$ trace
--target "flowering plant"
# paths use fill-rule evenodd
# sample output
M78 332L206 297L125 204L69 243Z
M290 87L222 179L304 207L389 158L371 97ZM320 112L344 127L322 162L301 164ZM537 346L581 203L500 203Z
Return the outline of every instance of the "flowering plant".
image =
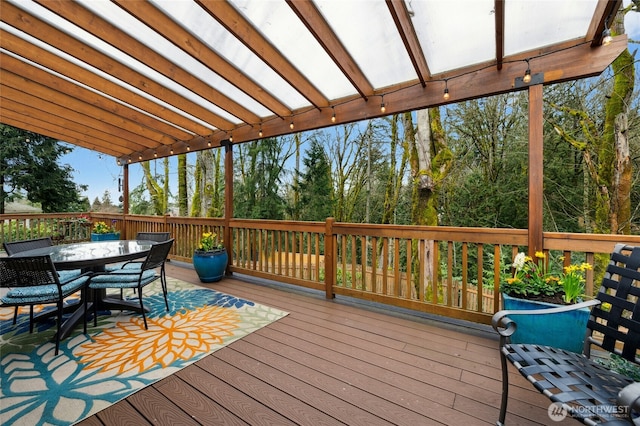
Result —
M197 251L215 251L224 250L224 246L221 240L217 242L216 241L217 234L212 232L203 232Z
M107 225L104 221L95 222L92 229L92 233L98 234L117 233L117 231L115 227L115 225L117 221L116 220L112 220L111 225Z
M523 253L518 253L513 262L514 275L506 281L503 291L510 296L561 304L568 304L575 303L584 294L585 284L584 272L593 268L589 263L571 264L563 268L563 272L553 272L548 270L544 252L535 252L535 260Z

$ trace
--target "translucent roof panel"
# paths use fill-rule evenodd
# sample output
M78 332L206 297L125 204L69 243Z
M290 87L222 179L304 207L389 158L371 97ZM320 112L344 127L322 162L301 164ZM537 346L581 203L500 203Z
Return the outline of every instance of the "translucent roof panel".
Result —
M233 64L251 78L265 87L291 108L306 104L306 100L292 87L239 40L230 33L219 23L211 17L196 4L192 2L169 0L155 0L155 4L206 45ZM230 90L229 84L222 79L218 78L212 81L208 80L212 85L223 92ZM260 113L254 106L254 111L261 115L265 115L264 112Z
M355 94L355 89L326 52L286 3L260 0L234 0L233 5L249 19L252 23L298 70L302 72L313 85L328 98L335 98Z
M594 0L565 0L561 1L549 0L510 0L505 2L505 56L527 51L556 43L560 40L570 40L584 37L588 29L598 1Z
M494 0L464 0L455 2L455 11L451 11L451 1L437 0L435 1L407 1L406 3L423 50L431 73L435 75L473 64L485 62L495 58L496 51L495 44L495 25Z
M357 1L316 0L315 3L338 37L359 66L371 84L376 88L391 86L400 80L405 81L415 80L417 77L391 16L388 7L384 2Z

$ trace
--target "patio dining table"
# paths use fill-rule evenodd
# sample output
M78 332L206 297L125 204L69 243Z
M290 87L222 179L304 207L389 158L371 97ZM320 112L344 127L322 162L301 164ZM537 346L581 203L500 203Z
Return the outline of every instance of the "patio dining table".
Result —
M146 257L151 247L156 242L143 240L111 240L113 241L85 242L50 246L25 251L14 254L10 257L26 257L44 255L50 255L56 269L60 271L69 270L82 270L82 272L97 272L104 271L107 264L129 261ZM90 312L94 302L98 304L98 310L127 310L140 312L141 308L138 302L128 301L118 297L108 297L105 289L95 294L93 300L90 299L86 309ZM65 321L60 328L60 336L61 340L67 337L86 313L84 304L80 302L66 306L64 311L73 310L72 316ZM55 314L50 312L35 318L37 320Z

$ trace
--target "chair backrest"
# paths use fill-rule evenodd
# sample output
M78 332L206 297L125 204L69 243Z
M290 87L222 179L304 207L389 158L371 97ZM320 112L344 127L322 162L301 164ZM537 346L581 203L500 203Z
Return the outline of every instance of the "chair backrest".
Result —
M597 297L602 303L592 309L588 324L588 332L585 344L585 354L589 355L589 344L593 344L633 362L640 364L640 247L628 246L617 244L614 249Z
M43 237L41 238L33 239L10 242L4 242L3 245L7 255L11 256L16 253L38 248L49 247L53 245L53 243L50 237Z
M170 232L138 232L136 236L136 240L142 240L160 242L166 241L170 239Z
M22 257L13 258L9 257L0 258L0 286L5 287L25 287L50 284L57 284L59 288L60 285L57 272L49 254L40 256Z
M166 241L160 242L151 246L151 248L141 268L142 272L143 271L163 266L171 249L174 239L171 239Z

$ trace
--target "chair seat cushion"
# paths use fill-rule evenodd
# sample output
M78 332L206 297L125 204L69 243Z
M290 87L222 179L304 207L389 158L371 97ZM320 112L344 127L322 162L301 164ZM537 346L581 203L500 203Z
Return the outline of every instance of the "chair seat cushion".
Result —
M133 270L137 270L139 271L142 265L142 262L128 262L124 263L120 263L108 265L104 269L108 272L112 272L122 270L129 270L127 271Z
M58 271L58 275L60 282L64 283L73 279L77 278L83 274L81 270L66 270L64 271Z
M141 277L139 273L132 273L132 271L122 270L122 272L118 271L114 271L106 274L100 274L92 277L88 287L95 289L118 288L137 288L139 280L142 287L161 277L153 270L148 270L143 272Z
M31 286L14 288L9 291L0 299L2 303L11 305L20 304L45 303L57 302L59 296L57 284L48 284L46 285ZM79 278L68 282L62 285L62 298L66 297L82 289L88 281L89 277L83 276Z

